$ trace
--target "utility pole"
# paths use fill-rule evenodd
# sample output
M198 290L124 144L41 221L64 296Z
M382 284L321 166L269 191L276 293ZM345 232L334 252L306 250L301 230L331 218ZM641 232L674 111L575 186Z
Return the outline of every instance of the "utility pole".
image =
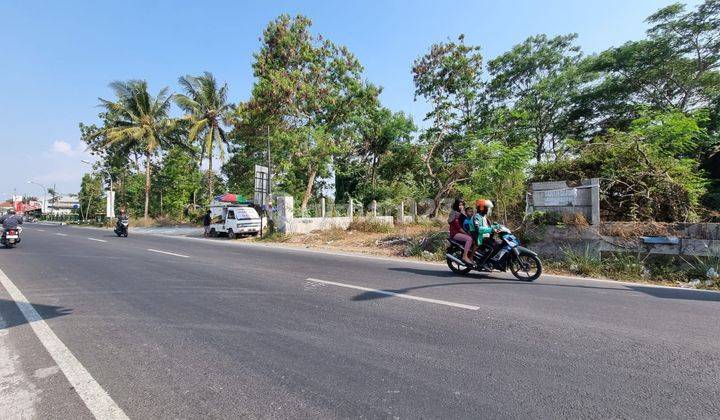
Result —
M270 129L267 125L267 156L268 178L268 188L267 192L268 196L268 201L272 200L271 199L272 181L271 159L270 138Z

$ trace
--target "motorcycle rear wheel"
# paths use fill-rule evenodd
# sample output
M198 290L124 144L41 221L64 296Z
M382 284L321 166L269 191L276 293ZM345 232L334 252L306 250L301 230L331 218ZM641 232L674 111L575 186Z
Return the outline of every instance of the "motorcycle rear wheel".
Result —
M510 256L509 267L511 272L517 279L528 282L531 282L539 278L542 273L542 264L540 260L536 255L525 252L521 252L518 256Z
M473 268L461 265L449 258L446 259L447 264L451 271L457 274L464 275L470 272ZM461 260L462 260L463 252L462 250L455 248L453 249L448 249L446 252Z

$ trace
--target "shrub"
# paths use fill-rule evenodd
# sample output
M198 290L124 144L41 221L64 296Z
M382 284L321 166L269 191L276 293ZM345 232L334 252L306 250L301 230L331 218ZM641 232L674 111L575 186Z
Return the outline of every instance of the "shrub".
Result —
M595 255L590 251L590 247L586 245L584 252L579 252L576 250L569 247L563 248L563 262L569 270L577 274L588 276L601 274L603 266L600 257Z

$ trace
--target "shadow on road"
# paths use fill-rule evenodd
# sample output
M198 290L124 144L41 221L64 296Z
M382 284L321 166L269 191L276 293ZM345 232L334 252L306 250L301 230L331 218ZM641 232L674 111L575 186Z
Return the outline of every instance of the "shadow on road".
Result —
M13 300L0 299L0 315L4 322L0 321L0 330L10 328L29 323ZM43 319L49 319L71 314L72 313L72 309L57 306L37 304L32 304L34 308Z
M487 281L460 281L448 283L431 284L395 290L386 290L395 293L404 293L412 290L435 287L475 284L480 285L498 284L535 287L553 287L602 290L630 293L637 292L647 294L656 298L720 302L720 293L708 291L666 288L618 283L616 287L607 287L576 284L556 284L537 282L526 282L513 279L505 279L478 273L473 273L463 276L466 278L487 279ZM459 276L449 271L409 268L388 268L392 271L410 273L445 280L449 278L458 278ZM352 300L364 300L381 298L389 296L371 292L366 292L357 296Z

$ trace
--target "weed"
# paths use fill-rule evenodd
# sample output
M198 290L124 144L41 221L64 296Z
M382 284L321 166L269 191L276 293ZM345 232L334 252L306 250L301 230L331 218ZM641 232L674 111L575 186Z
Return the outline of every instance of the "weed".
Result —
M569 247L564 247L563 249L564 261L563 262L569 270L577 274L588 276L596 275L602 273L602 262L599 256L594 255L590 250L590 246L586 246L584 252L579 252Z

